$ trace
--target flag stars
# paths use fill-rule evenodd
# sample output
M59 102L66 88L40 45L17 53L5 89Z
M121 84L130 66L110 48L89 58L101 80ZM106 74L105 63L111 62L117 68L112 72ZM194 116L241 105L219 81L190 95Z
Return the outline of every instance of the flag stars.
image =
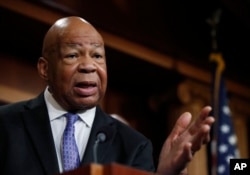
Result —
M235 153L237 149L237 140L236 136L234 132L232 117L231 115L232 113L228 105L227 93L225 85L223 79L221 79L221 82L217 85L221 86L217 89L220 97L216 97L218 104L216 112L218 113L218 127L214 127L215 134L215 138L217 142L215 146L212 145L211 146L212 149L215 147L217 151L213 150L211 151L215 151L211 153L214 153L215 160L216 161L212 162L213 167L211 168L215 169L216 168L217 175L229 175L230 173L230 169L229 165L230 159L235 158Z
M223 144L219 146L219 152L222 153L226 153L228 150L228 146L225 144Z
M227 116L231 116L231 112L229 107L226 105L227 106L223 106L222 109L223 113L227 115Z
M236 136L235 135L231 135L228 139L228 141L231 145L235 145L237 140Z
M231 159L235 158L235 156L231 154L230 153L227 157L226 155L226 161L229 165L230 162L230 158Z
M221 127L221 129L222 133L226 133L224 134L229 133L230 129L230 128L227 124L223 124Z
M219 175L220 174L221 174L225 172L225 166L223 165L219 165L217 170Z

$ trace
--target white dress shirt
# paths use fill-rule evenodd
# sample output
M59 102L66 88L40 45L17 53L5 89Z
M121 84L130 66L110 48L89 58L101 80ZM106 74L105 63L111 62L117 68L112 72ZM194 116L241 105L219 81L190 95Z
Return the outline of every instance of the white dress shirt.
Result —
M57 155L60 171L61 172L63 172L62 149L62 139L64 130L66 126L66 117L63 115L68 112L64 110L56 101L48 90L48 87L47 87L44 94L45 100L47 107L51 126ZM95 108L78 113L78 114L80 118L75 124L75 136L79 152L80 158L82 160L90 133L94 119L96 108L94 107Z

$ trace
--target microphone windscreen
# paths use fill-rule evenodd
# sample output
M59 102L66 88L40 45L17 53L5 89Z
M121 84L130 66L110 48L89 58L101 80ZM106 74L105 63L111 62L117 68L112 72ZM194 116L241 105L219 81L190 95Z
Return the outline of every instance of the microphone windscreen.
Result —
M96 135L96 139L97 139L102 142L108 141L106 140L109 139L111 137L112 133L112 127L108 125L107 125L105 126L104 126L99 129L98 130L97 134Z
M97 135L97 140L99 140L101 142L105 142L107 137L105 133L103 132L99 132Z

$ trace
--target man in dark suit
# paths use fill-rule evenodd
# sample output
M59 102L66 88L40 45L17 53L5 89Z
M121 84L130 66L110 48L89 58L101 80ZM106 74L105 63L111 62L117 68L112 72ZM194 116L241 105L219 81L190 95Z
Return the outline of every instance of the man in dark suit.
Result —
M74 132L73 136L75 143L74 151L80 159L79 163L75 168L98 160L100 164L115 162L136 168L158 173L162 175L172 175L185 174L187 165L192 159L195 152L199 150L202 145L208 143L210 139L209 136L210 128L215 119L208 114L212 109L208 106L203 108L199 117L191 123L191 114L187 112L181 115L177 121L175 126L171 133L164 143L159 159L159 163L156 170L153 162L151 142L141 134L130 127L104 113L99 106L99 104L105 93L107 84L107 75L105 51L103 39L93 26L83 19L78 17L67 17L58 20L48 31L44 38L42 54L37 63L38 73L48 84L47 88L37 98L21 102L0 107L0 164L1 174L6 175L50 175L66 171L65 154L64 136L69 122L66 114L70 113L77 116L77 121L73 124ZM96 157L93 153L98 133L104 133L105 137L103 143L100 143L98 147ZM69 157L74 154L70 152ZM75 161L78 162L76 157Z

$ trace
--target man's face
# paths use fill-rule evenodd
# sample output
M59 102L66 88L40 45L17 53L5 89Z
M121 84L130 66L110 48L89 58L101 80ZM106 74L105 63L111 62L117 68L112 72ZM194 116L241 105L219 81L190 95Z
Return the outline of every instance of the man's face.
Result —
M90 108L98 104L105 93L107 84L107 76L105 52L103 40L99 34L89 26L82 28L78 26L72 26L63 31L58 38L55 48L55 53L51 53L51 58L46 59L48 66L48 82L50 91L59 104L67 110L78 110Z

